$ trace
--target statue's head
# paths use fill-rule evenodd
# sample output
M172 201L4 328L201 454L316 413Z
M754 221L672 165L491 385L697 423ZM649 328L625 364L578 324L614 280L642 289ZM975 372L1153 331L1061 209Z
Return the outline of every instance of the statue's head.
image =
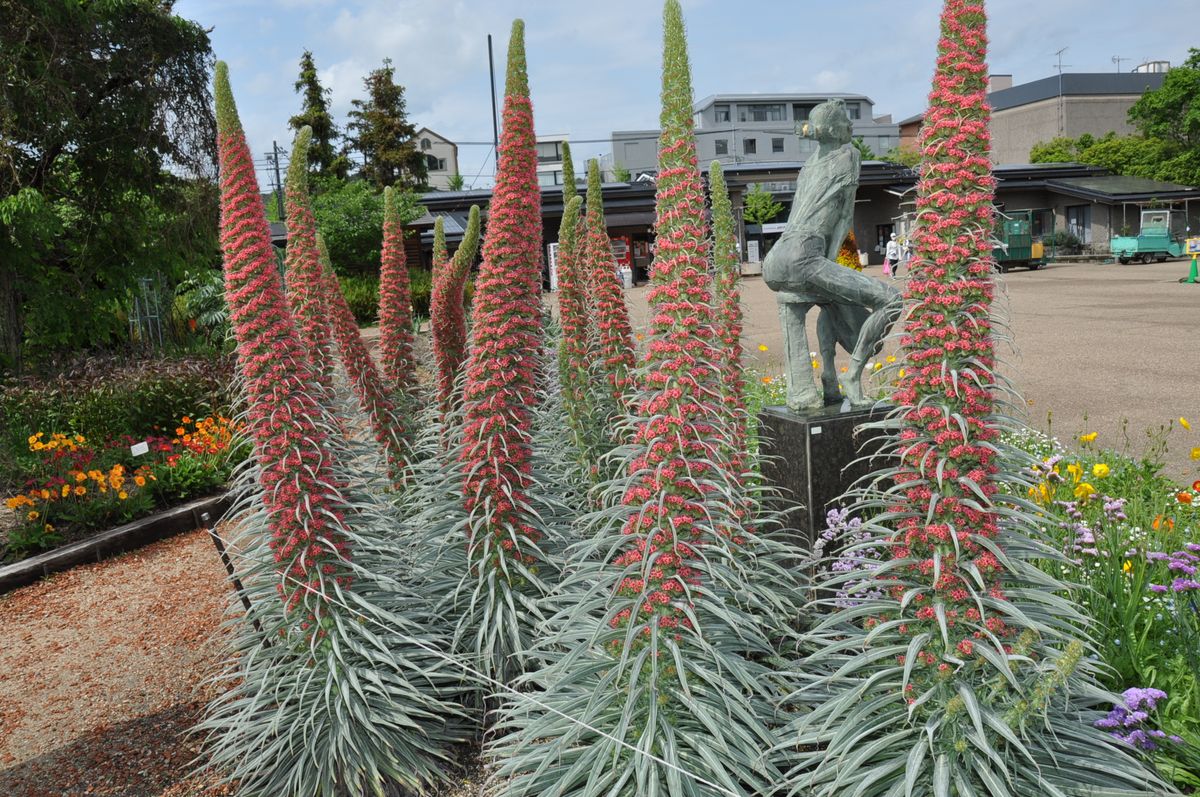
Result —
M838 146L850 143L852 135L852 126L843 100L835 98L821 103L810 111L808 121L803 124L800 131L801 137L813 139L821 143Z

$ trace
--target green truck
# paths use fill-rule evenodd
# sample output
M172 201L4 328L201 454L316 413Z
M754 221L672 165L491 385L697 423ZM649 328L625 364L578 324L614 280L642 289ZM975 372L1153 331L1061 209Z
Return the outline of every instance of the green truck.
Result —
M1110 238L1110 252L1122 265L1138 259L1143 263L1150 263L1152 259L1162 263L1170 257L1180 257L1183 253L1183 242L1171 231L1171 211L1163 209L1142 210L1140 232L1135 236L1123 235Z
M1034 241L1032 233L1032 210L1018 210L1005 213L997 210L995 234L997 245L993 250L993 256L1000 270L1005 273L1015 266L1027 267L1031 270L1040 269L1046 262L1044 247L1041 241Z

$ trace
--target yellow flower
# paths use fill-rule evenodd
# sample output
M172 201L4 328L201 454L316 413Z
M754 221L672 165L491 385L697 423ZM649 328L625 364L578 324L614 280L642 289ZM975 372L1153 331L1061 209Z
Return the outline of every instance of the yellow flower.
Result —
M1110 472L1110 467L1104 463L1098 463L1093 465L1092 472L1095 477L1100 478L1106 477Z
M1082 478L1083 470L1079 464L1075 463L1070 463L1067 467L1067 471L1071 475L1073 484L1079 484Z
M1086 482L1081 482L1075 489L1074 494L1077 499L1086 499L1097 492L1091 484Z
M1090 443L1095 441L1097 437L1098 433L1096 432L1091 432L1084 434L1080 435L1079 440L1083 443Z
M906 370L902 368L898 372L898 377L900 378L904 378L906 374Z
M891 363L895 363L897 358L893 355L888 355L885 359L886 362L890 364Z
M49 490L43 488L40 491L40 497L44 500L49 500L50 496Z
M29 521L35 520L41 515L35 510L28 512L27 517Z
M61 497L67 497L70 492L70 486L66 484L63 484L61 490Z
M877 371L883 368L883 363L876 362L873 367L873 370Z
M36 443L38 438L37 435L32 435L27 438L28 445L32 447Z
M1191 430L1191 425L1189 421L1184 417L1179 417L1179 422L1180 426L1189 431Z
M819 361L814 359L811 363L813 368L815 369L819 369L820 367L820 363Z
M1127 574L1132 571L1132 562L1129 560L1125 560L1122 566L1123 571Z
M82 496L86 494L87 488L82 485L78 485L74 488L74 492L76 496Z
M87 478L87 474L81 471L74 472L74 478L76 482L84 482Z
M765 344L761 344L757 347L760 352L764 352L768 351L768 346Z
M1190 454L1191 459L1196 460L1200 460L1200 447L1192 447Z
M121 490L118 494L118 498L121 500L126 500L128 497L127 491Z
M76 434L73 439L78 443L85 443L86 441L85 437L80 434Z

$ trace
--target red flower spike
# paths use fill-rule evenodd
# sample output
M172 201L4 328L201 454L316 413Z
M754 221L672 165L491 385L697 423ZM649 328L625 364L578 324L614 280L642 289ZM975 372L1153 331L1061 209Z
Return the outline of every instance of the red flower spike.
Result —
M311 360L302 348L282 288L254 168L229 85L227 66L217 63L214 92L217 108L221 203L221 236L227 301L248 403L247 422L261 470L259 479L270 520L270 546L275 552L279 573L302 583L317 580L325 565L334 565L344 584L351 578L342 561L349 554L349 543L336 530L315 522L338 509L340 499L324 448L323 411L311 387L313 376ZM281 597L289 611L304 603L313 614L315 595L289 581L280 584ZM322 540L314 552L307 551L310 540Z
M316 241L316 224L308 189L308 151L312 134L311 127L305 126L297 134L290 160L285 185L285 202L288 238L285 260L290 306L313 366L313 372L327 396L333 395L332 380L333 365L330 334L326 320L326 314L317 276L319 269Z
M598 364L606 379L614 410L624 407L625 396L632 384L631 374L635 364L631 325L613 255L604 214L598 160L589 160L585 225L586 235L579 245L582 251L583 271L589 275L591 293L594 307Z
M470 210L467 228L458 248L448 261L435 259L433 266L431 304L431 323L433 350L437 371L437 382L439 401L444 415L450 409L455 382L466 360L467 336L464 302L465 286L468 274L478 252L480 233L480 214L478 206L473 205Z
M394 396L411 396L416 387L415 360L413 349L411 290L404 246L404 231L394 190L391 186L384 189L384 214L379 293L380 357L384 374Z
M341 291L322 238L319 233L317 237L322 281L327 299L327 306L331 325L351 387L363 412L369 418L372 435L385 454L391 479L397 485L403 481L406 462L405 430L374 361L369 354L353 315Z
M537 401L535 378L541 337L541 209L535 138L524 51L524 23L518 19L513 25L509 49L501 144L487 232L473 303L473 347L467 369L463 399L464 417L462 463L465 507L473 520L470 535L492 534L515 542L500 555L529 561L532 556L523 542L536 536L525 517L532 461L531 409ZM512 573L495 559L487 564Z

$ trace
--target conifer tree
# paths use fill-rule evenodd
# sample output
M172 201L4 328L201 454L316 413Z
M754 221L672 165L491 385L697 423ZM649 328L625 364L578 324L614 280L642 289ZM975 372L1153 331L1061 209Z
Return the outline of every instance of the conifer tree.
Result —
M867 547L887 560L873 570L834 574L824 586L848 596L827 601L838 609L810 632L814 653L797 665L809 673L808 707L784 742L795 747L790 794L820 797L860 794L983 797L1094 793L1130 795L1169 794L1148 769L1092 724L1112 702L1097 686L1083 615L1060 583L1030 561L1050 554L1031 507L1002 487L1024 488L1022 471L1030 461L1002 441L1007 411L996 372L992 238L995 182L989 157L985 11L975 0L945 0L933 86L921 136L924 157L917 199L918 222L901 344L903 366L885 448L895 464L877 471L858 495L856 511L868 513L862 527L871 537L844 554L853 557Z
M367 100L354 99L349 116L347 142L352 149L362 154L364 162L358 174L379 188L395 185L405 188L419 188L425 186L427 179L427 167L425 157L417 147L415 126L408 121L404 94L405 88L395 82L395 71L390 59L384 59L384 65L364 78Z
M329 100L330 90L322 87L311 51L305 49L300 60L300 73L294 85L296 92L302 94L302 111L289 119L288 125L298 132L307 125L313 132L306 162L311 171L322 177L345 178L348 164L344 156L339 153L336 144L340 137L340 133L329 110Z

